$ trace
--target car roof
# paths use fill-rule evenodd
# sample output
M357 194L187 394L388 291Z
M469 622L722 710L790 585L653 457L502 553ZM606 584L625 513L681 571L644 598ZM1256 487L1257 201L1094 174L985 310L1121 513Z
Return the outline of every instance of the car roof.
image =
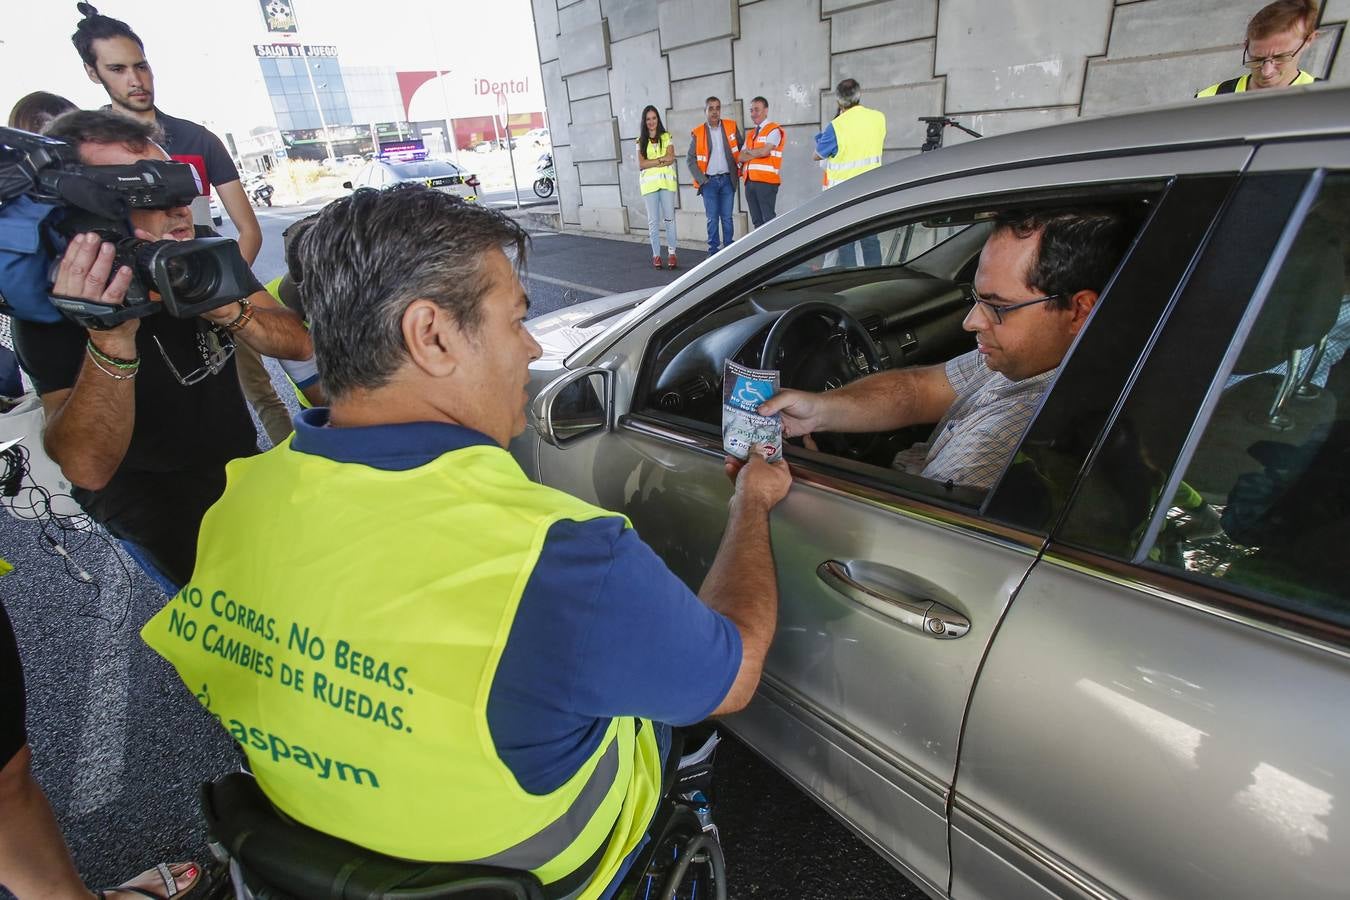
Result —
M1278 139L1324 137L1350 134L1350 87L1316 85L1272 91L1248 92L1105 116L1085 117L1058 124L946 146L939 151L915 155L849 180L830 191L840 191L839 201L883 188L986 169L1003 169L1076 157L1114 156L1140 152L1233 144L1253 144Z

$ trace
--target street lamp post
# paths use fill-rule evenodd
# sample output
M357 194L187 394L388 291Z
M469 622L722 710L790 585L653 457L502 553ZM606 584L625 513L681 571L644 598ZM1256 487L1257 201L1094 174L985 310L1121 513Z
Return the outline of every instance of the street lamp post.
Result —
M504 114L504 124L506 135L506 147L511 168L516 209L522 208L514 158L514 152L510 127L509 102L505 91L499 91L498 96L499 105Z
M446 76L452 72L453 68L445 68L440 65L442 60L439 42L437 37L438 27L432 27L428 30L431 40L436 63L437 78L442 98L449 145L456 165L460 163L458 142L455 135L453 116L450 106L446 86Z
M327 151L327 157L334 158L335 156L330 138L327 124L322 112L322 108L313 77L309 56L301 56L303 61L312 95L316 104L316 109L321 125L325 144ZM304 53L303 44L301 53Z

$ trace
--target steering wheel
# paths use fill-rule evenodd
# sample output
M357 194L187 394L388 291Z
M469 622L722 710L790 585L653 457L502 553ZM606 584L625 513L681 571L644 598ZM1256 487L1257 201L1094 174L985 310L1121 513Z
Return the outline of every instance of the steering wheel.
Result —
M779 369L779 359L789 333L810 316L823 319L832 327L823 347L824 352L784 372L784 386L804 390L820 391L839 387L857 378L883 370L880 351L867 330L851 313L834 303L819 300L802 303L784 312L771 327L761 351L760 368ZM819 448L825 452L859 459L867 456L876 445L877 435L851 436L822 432L814 438Z

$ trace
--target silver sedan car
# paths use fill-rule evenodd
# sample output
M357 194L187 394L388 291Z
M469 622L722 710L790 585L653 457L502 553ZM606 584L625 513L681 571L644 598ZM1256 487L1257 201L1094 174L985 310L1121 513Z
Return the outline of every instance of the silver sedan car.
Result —
M896 452L927 437L925 431L817 436L816 447L788 446L796 484L771 519L781 595L778 631L756 700L727 723L734 732L935 898L1310 898L1350 896L1350 358L1350 252L1350 90L1316 87L1229 98L981 140L904 160L851 180L768 224L661 290L603 298L533 320L546 355L535 364L530 427L511 448L531 476L625 515L679 576L697 588L719 544L730 489L722 473L722 376L725 360L779 369L786 386L825 391L876 369L941 362L972 349L966 292L993 216L1011 209L1105 203L1133 214L1139 231L998 480L987 490L931 481L889 465Z

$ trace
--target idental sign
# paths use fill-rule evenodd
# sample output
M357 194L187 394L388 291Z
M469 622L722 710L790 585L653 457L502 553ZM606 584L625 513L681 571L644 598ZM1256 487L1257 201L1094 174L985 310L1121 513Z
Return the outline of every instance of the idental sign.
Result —
M518 80L494 81L484 78L474 79L474 94L478 96L493 96L504 93L511 94L525 94L530 92L528 75L526 78Z

